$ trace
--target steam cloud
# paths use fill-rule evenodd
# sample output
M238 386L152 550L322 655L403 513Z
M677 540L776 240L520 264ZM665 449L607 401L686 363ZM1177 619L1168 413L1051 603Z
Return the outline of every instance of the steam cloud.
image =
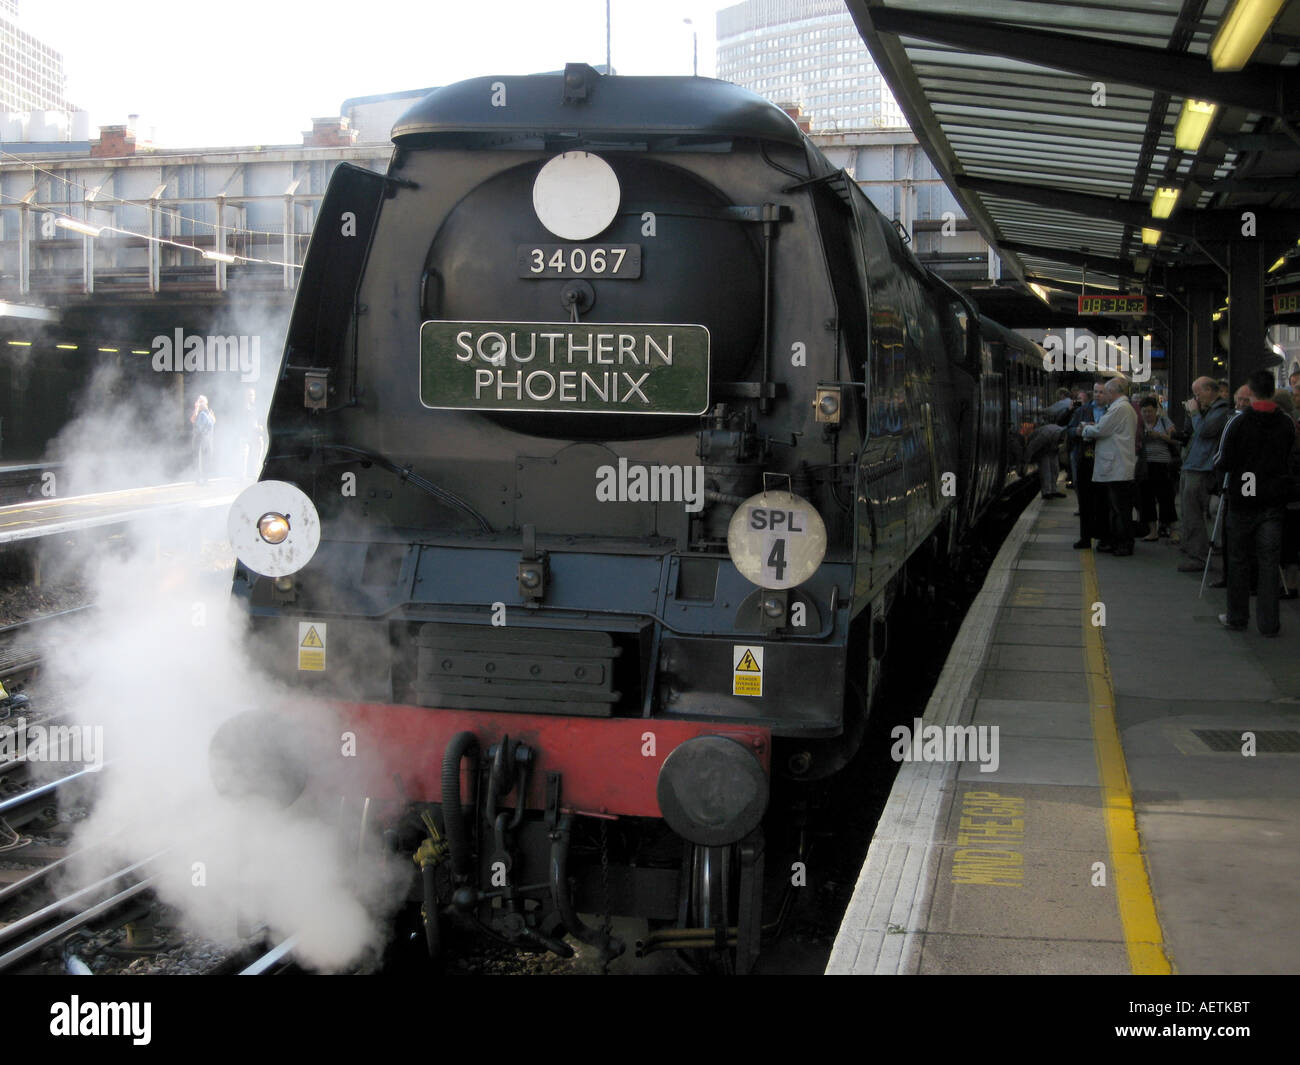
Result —
M383 945L384 918L409 880L411 869L374 846L359 851L360 805L354 801L342 826L338 796L316 805L310 791L287 809L275 808L251 795L239 801L218 795L209 773L209 744L220 723L249 710L275 709L302 700L255 673L242 648L247 620L230 602L233 555L219 571L210 564L226 526L224 506L169 514L136 526L125 548L99 549L84 565L97 607L52 635L45 650L47 675L55 680L75 723L103 727L105 763L92 815L77 828L77 845L99 844L94 865L78 864L76 886L158 852L156 893L181 913L187 929L227 944L263 924L278 938L297 935L296 958L311 967L334 971L364 960ZM175 478L177 449L188 455L188 423L178 441L176 406L204 391L212 401L221 431L223 413L234 414L247 385L202 374L187 381L184 398L173 380L130 383L118 370L96 375L77 418L58 439L66 475L82 492ZM315 768L339 764L338 729L331 729L322 706L307 707L301 719L320 722L320 735L303 730L297 756ZM269 403L275 367L271 356L256 396L264 412ZM238 458L218 451L217 477L238 471ZM279 351L279 336L263 331L263 352Z

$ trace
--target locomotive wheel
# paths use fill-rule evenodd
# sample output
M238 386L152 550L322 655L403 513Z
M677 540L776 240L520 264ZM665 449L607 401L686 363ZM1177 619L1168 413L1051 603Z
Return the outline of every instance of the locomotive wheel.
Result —
M716 847L694 845L691 851L690 895L687 926L692 929L715 929L720 925L727 930L727 946L719 951L713 938L700 937L700 947L684 951L690 964L702 972L716 974L732 974L735 970L736 953L734 933L729 932L736 926L739 909L738 888L738 854L736 845Z

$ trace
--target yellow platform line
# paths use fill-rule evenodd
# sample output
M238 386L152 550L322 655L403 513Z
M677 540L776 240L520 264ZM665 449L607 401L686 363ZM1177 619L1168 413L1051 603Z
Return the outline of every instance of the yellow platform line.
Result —
M1115 719L1113 686L1100 626L1094 624L1094 604L1101 602L1093 551L1082 553L1083 601L1083 640L1094 743L1113 878L1120 918L1132 973L1136 975L1170 975L1173 971L1152 893L1146 860L1137 830L1129 777Z

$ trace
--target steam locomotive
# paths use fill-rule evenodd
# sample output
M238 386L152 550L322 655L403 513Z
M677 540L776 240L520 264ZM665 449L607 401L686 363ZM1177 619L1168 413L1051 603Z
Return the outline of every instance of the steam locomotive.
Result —
M267 670L329 701L343 730L370 759L339 756L337 770L397 851L408 854L430 952L437 954L453 921L529 950L571 951L567 935L617 954L611 916L639 916L651 929L643 945L713 952L746 971L761 948L766 819L773 779L816 780L838 771L858 745L880 673L891 605L911 564L955 555L1016 464L1015 443L1045 405L1042 355L924 268L846 172L833 168L781 109L737 86L702 78L609 77L576 63L557 74L474 79L434 91L398 120L388 174L339 165L323 199L301 277L269 420L270 449L261 478L231 512L240 561L233 586Z

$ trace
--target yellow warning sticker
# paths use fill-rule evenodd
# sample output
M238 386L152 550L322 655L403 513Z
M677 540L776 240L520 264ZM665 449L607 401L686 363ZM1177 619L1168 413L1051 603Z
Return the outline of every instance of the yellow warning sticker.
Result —
M764 647L752 645L733 645L733 695L759 697L763 695L763 669Z
M324 671L326 667L326 633L327 627L325 623L300 622L298 637L298 670Z

